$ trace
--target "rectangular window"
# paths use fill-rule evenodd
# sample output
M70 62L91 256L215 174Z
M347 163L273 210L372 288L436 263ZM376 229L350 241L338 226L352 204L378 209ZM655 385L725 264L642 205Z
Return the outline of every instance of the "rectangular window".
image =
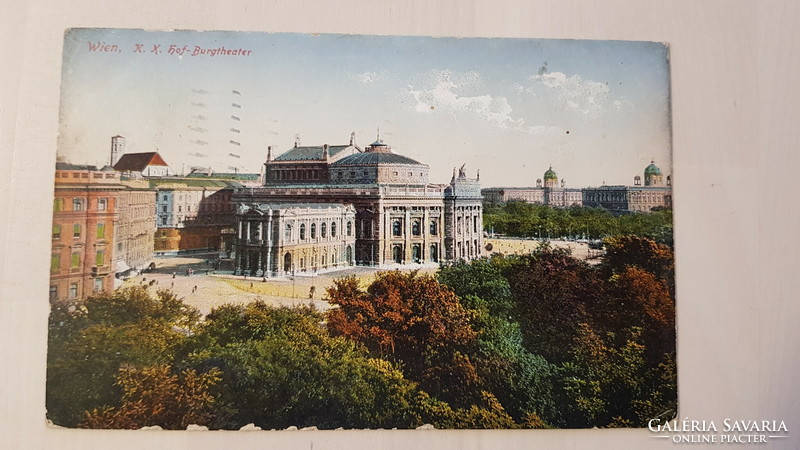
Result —
M73 201L73 211L83 211L83 199L78 198L74 198Z
M98 199L98 211L105 211L107 208L107 199L103 198L102 199Z
M63 199L59 198L55 199L54 200L53 211L55 212L59 212L63 210Z
M95 292L99 292L103 290L103 279L101 278L95 278L94 281L94 290Z
M60 239L61 231L61 225L59 224L53 224L52 233L52 239Z
M73 299L78 297L78 284L76 283L71 283L69 289L69 298Z
M58 294L58 287L55 285L51 285L49 291L49 296L50 300L57 300Z
M162 212L166 213L167 211L167 205L163 205L162 208Z
M81 234L81 225L79 224L74 224L73 227L73 237L76 238L80 238Z
M60 268L60 255L58 254L53 254L51 257L51 272L58 272Z
M105 228L104 223L98 223L97 226L97 232L96 237L99 239L101 239L105 237Z
M75 269L80 267L80 253L72 253L71 256L71 269Z
M104 250L98 250L96 253L96 257L95 264L96 266L100 267L104 266L105 252Z

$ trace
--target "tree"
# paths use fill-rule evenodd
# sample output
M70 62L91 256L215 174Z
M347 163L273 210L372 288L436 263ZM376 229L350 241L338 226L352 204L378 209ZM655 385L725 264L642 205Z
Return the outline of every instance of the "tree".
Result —
M625 266L636 266L653 274L666 283L670 293L674 296L675 291L674 270L674 254L669 246L657 243L649 238L632 235L626 235L605 239L606 254L601 268L605 273L606 279L615 273L620 273L625 270Z
M469 314L452 290L439 283L432 276L419 276L415 273L406 274L396 271L379 273L365 292L360 289L355 278L351 277L336 280L334 287L328 289L328 301L340 307L329 311L328 326L332 334L345 337L361 343L376 355L385 356L402 363L405 375L422 384L422 388L446 401L468 402L467 397L476 395L477 390L470 389L474 371L469 356L475 343L475 331L471 328ZM456 378L467 384L458 385Z
M567 250L549 247L545 244L532 255L521 259L522 263L510 267L507 274L516 306L516 316L521 326L526 347L531 353L543 356L552 363L559 363L568 360L567 349L571 347L579 323L588 321L587 306L596 302L598 297L603 296L603 287L601 281L587 264L572 257Z
M112 407L119 406L121 391L115 380L121 366L125 364L141 367L172 362L175 349L185 340L188 330L196 326L199 315L196 310L184 304L168 291L159 291L154 299L145 288L135 287L91 297L82 302L54 306L49 322L47 378L47 396L46 401L48 418L59 425L74 426L81 420L83 411L106 405Z
M249 422L267 428L285 428L292 425L326 428L413 427L412 408L417 389L394 364L370 356L365 348L342 337L334 338L320 324L322 315L311 308L271 308L260 302L246 305L226 305L212 311L194 341L201 350L193 352L192 365L198 368L216 366L222 370L222 380L219 386L219 406L233 412L227 427L237 428Z
M503 276L502 268L498 262L499 258L487 259L483 258L469 262L460 261L448 266L441 266L436 276L439 282L451 288L456 295L462 300L467 296L472 296L482 299L491 315L508 317L513 311L513 300L508 280Z
M593 322L596 329L611 332L633 327L641 327L643 342L646 346L648 358L656 364L662 359L665 353L675 352L675 309L673 300L665 283L650 272L635 266L626 266L621 272L612 276L607 283L607 294L595 306L593 313Z
M164 364L140 369L126 365L120 368L116 384L122 388L121 406L117 408L107 406L86 411L85 416L79 425L83 428L132 429L157 425L166 429L185 429L189 424L204 425L211 425L217 413L214 407L216 399L210 392L211 388L220 381L220 371L214 367L206 373L198 374L192 369L185 370L179 375L171 374L169 365Z

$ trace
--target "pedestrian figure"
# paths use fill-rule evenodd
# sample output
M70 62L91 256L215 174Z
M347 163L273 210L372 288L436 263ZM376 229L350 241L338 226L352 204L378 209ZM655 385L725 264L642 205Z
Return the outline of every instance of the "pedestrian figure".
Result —
M171 288L174 288L174 282L171 283Z
M313 298L315 291L315 286L311 286L309 293L309 299L313 299Z
M192 293L195 293L197 289L197 286L195 285L192 290Z
M172 277L173 279L176 278L176 272L173 272Z
M250 284L250 289L252 290L254 286L252 281Z

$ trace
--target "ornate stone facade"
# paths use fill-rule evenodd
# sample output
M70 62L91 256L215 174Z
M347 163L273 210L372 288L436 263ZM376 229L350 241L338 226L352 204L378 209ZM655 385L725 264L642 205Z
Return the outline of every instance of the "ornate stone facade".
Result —
M352 135L349 145L296 147L273 159L270 147L264 171L264 185L259 188L237 190L232 201L240 205L259 204L265 207L275 203L336 204L353 207L354 213L353 230L354 236L354 263L359 265L384 266L393 264L436 263L446 259L479 257L482 246L482 234L464 226L460 241L450 236L455 249L461 241L462 253L444 254L448 230L458 230L451 223L448 227L448 217L475 221L482 228L482 210L478 180L468 180L465 175L453 178L450 185L434 184L429 181L429 166L395 153L391 147L379 140L362 149L356 146ZM237 245L237 251L245 249ZM446 194L448 187L452 193Z
M237 217L237 235L235 243L235 274L271 277L278 275L300 272L308 272L350 266L354 264L355 235L354 231L355 211L353 207L339 204L305 203L293 203L287 204L272 203L268 204L243 204L238 206Z

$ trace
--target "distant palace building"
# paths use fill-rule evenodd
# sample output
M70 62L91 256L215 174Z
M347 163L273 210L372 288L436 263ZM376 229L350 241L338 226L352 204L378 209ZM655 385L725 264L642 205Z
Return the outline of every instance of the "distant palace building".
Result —
M484 200L490 203L504 203L510 201L520 201L557 207L581 206L601 207L614 212L645 212L657 207L672 207L672 199L671 180L670 176L664 177L660 169L653 162L644 169L644 186L642 186L642 176L636 175L633 186L620 185L579 188L566 188L564 179L559 180L551 166L544 174L544 187L541 178L537 180L536 187L511 187L482 189Z
M653 162L644 169L644 186L640 185L642 180L640 176L634 176L634 186L628 186L620 185L583 188L584 203L587 206L600 207L617 212L646 212L658 207L672 208L672 200L671 177L667 176L665 180L660 169Z
M557 174L551 167L544 174L544 186L541 179L536 179L536 187L487 188L482 190L484 200L490 203L503 203L514 200L557 207L579 206L583 204L583 195L581 189L573 188L566 188L566 182L563 178L559 181Z
M324 245L313 240L320 238L324 225L331 246L336 248L335 264L381 266L394 264L435 263L445 260L472 259L480 257L482 245L482 210L479 180L467 178L463 167L448 185L430 183L428 165L393 152L392 148L379 139L363 149L355 145L353 133L348 145L300 146L298 142L291 149L273 159L272 148L268 148L262 187L235 190L232 200L237 206L236 270L240 273L270 274L322 269L328 267L320 257L309 259L309 249ZM283 241L268 233L271 239L251 239L254 228L282 233ZM330 235L331 223L336 223L338 238ZM277 217L283 229L276 231L274 222ZM305 226L308 231L301 237L300 226ZM249 224L251 234L246 234L244 223ZM352 244L352 259L347 248ZM312 225L317 231L312 239ZM334 209L320 208L327 204Z

